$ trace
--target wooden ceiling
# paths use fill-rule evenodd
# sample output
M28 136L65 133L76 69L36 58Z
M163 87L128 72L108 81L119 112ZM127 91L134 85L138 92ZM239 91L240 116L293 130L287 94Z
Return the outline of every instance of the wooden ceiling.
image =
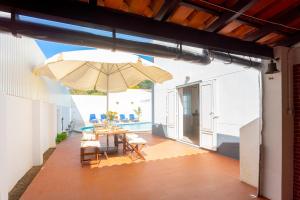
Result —
M97 0L95 3L99 6L106 7L154 19L155 20L164 21L176 24L210 32L214 32L229 37L236 38L241 40L254 42L258 44L271 46L272 47L279 45L290 46L299 41L300 25L300 0L188 0L190 1L178 0ZM96 0L80 0L87 3ZM265 21L270 21L271 23Z
M179 44L192 46L210 50L268 59L274 57L273 50L273 46L292 46L300 41L300 0L42 0L0 0L0 11L11 12L11 19L4 19L0 17L0 30L8 31L14 34L21 33L25 31L38 34L39 38L46 38L46 33L57 34L63 32L70 32L70 30L63 30L57 31L57 27L47 26L39 29L35 24L30 24L17 16L23 15L96 29L105 30L114 33L121 33L144 37ZM78 42L87 40L86 33L78 33L79 36L75 38ZM95 38L94 33L89 33L89 37ZM68 40L69 38L62 38L58 41ZM33 25L36 29L32 31Z

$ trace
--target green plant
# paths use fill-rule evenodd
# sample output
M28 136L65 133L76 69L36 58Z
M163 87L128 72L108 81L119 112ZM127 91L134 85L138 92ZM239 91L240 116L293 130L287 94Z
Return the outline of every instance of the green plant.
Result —
M139 83L140 84L130 87L130 89L152 89L153 85L153 82L149 80L146 80Z
M116 118L117 112L109 111L108 111L106 115L107 115L108 120L112 121Z
M142 113L141 107L136 108L138 109L134 109L135 114L137 115L137 119L140 120L140 117Z
M71 95L98 95L103 96L107 94L105 92L101 92L96 90L91 90L85 91L81 90L71 89L70 92Z
M66 139L68 136L66 132L60 132L62 133L58 133L56 137L56 142L57 144Z

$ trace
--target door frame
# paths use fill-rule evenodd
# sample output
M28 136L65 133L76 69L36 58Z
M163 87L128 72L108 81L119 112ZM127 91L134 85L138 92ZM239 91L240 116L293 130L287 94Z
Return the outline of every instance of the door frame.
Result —
M178 105L178 91L175 87L175 89L170 89L167 91L166 102L166 131L168 138L174 139L177 140L178 138L178 130L177 132L178 126ZM175 113L174 120L174 129L175 133L174 136L170 137L168 129L169 123L168 124L169 114L169 93L171 93L174 92L174 115Z
M199 125L200 123L199 132L199 143L201 148L203 148L215 151L217 150L217 143L216 124L216 120L218 117L216 114L217 110L217 106L216 87L216 79L211 79L213 80L206 80L201 82L199 86L199 98L200 102L199 107L200 114L199 119L200 120ZM202 96L202 90L201 90L203 85L208 85L209 83L212 87L212 111L212 115L213 115L211 119L212 126L212 130L202 130L202 123L201 123L203 118L202 113L202 108L201 106L203 97ZM212 137L212 147L204 145L200 142L203 141L203 136L204 134L213 136Z

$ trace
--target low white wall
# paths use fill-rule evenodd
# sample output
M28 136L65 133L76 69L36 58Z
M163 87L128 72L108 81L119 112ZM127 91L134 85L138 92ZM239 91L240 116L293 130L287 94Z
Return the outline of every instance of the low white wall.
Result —
M39 101L32 101L28 99L1 94L0 96L1 108L1 117L0 125L2 128L0 135L1 139L5 145L1 147L3 151L0 158L2 163L6 163L6 167L5 174L6 178L3 187L6 188L6 192L10 191L19 179L34 165L40 165L43 161L43 154L49 147L53 147L55 144L56 128L54 122L56 118L55 105Z
M9 96L4 96L6 103L6 111L5 115L6 119L6 129L3 134L6 134L7 142L7 150L8 154L7 161L9 167L7 173L14 176L9 176L8 183L8 188L10 191L15 184L32 166L32 130L33 132L32 123L32 102L27 99Z
M118 112L118 114L124 113L128 119L130 113L134 113L134 109L141 107L142 110L141 121L145 121L150 122L152 119L151 95L151 91L145 90L133 89L126 92L116 93L109 93L109 110ZM72 121L74 121L77 129L81 127L88 124L90 114L95 114L98 119L100 118L100 114L106 113L106 96L84 95L72 95Z
M259 167L259 155L260 133L260 120L256 119L246 125L240 129L240 180L246 183L255 187L258 187Z

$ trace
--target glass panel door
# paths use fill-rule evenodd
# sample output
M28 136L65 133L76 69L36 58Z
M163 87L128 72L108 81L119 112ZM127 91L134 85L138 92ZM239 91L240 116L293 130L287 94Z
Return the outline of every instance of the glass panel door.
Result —
M182 140L197 145L199 145L199 84L197 84L188 86L182 88L182 98L183 113L182 111L183 119L183 136Z

